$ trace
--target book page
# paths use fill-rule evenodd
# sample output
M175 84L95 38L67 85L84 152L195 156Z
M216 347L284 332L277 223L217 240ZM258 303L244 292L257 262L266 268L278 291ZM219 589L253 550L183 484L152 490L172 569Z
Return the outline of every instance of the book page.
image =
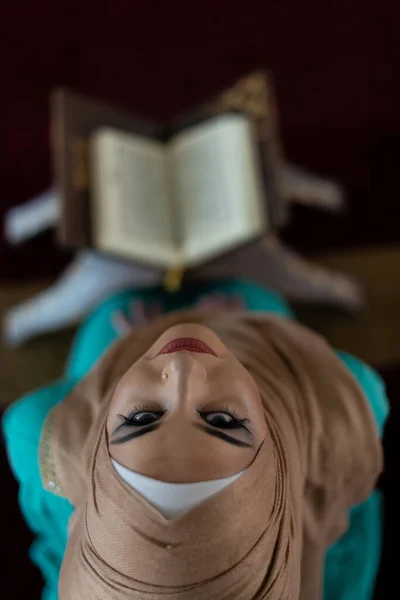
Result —
M99 249L119 254L128 258L149 262L162 266L170 266L176 263L178 250L177 246L172 207L170 203L168 168L163 144L153 140L111 129L103 129L93 137L91 144L93 175L95 194L93 204L94 230L95 244Z
M245 115L225 115L207 121L177 135L169 145L170 158L174 166L174 181L177 198L180 205L181 221L183 225L184 237L183 247L187 262L192 266L210 259L260 235L265 227L264 197L261 172L252 124Z

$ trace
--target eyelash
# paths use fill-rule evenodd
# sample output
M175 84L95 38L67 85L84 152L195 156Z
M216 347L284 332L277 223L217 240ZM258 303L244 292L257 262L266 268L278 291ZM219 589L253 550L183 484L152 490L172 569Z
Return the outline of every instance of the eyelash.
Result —
M160 418L164 415L166 411L161 411L155 410L148 405L141 405L139 406L134 406L131 411L127 416L123 415L117 415L123 419L123 425L128 424L140 427L140 426L144 426L134 420L134 418L138 413L145 412L155 414Z
M226 405L223 405L216 407L212 410L198 409L197 411L200 417L212 426L211 424L207 422L206 417L211 414L218 413L222 413L229 416L232 420L231 424L227 424L224 428L229 429L237 429L241 428L248 429L245 425L248 420L240 417L234 409ZM128 416L123 415L119 415L123 420L122 425L127 424L139 427L143 427L146 426L134 421L134 417L139 413L146 412L158 415L159 420L167 411L157 411L147 405L142 405L140 406L135 406L129 414Z
M228 414L231 417L236 421L239 422L245 421L245 419L242 419L237 412L233 408L228 406L229 405L220 405L218 406L217 406L211 410L207 410L205 406L203 409L198 410L198 412L203 414L222 413Z

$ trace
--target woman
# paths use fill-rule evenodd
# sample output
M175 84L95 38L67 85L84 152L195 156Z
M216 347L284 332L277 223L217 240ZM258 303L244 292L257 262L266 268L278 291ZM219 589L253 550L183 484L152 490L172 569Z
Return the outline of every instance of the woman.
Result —
M199 286L174 297L164 296L160 290L138 294L145 305L157 297L166 312L175 311L129 333L98 358L114 339L115 314L126 312L134 294L119 294L97 310L80 331L64 381L22 400L8 411L4 425L10 460L21 486L21 505L27 520L38 536L32 555L47 579L46 598L59 599L175 598L180 599L321 599L371 598L380 552L380 499L373 487L383 465L379 438L388 410L381 381L369 368L347 355L334 353L322 339L294 322L285 302L260 287L240 282L229 282L211 286ZM248 310L175 310L217 293L240 298ZM34 453L39 447L40 471Z

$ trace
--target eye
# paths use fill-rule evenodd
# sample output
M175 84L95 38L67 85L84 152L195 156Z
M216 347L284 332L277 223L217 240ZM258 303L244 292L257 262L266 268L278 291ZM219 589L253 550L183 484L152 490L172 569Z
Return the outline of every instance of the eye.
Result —
M164 414L165 411L156 411L142 410L140 411L134 411L127 416L119 415L123 420L123 425L138 426L144 426L149 425L160 419Z
M224 411L217 411L211 412L199 411L201 418L206 422L213 427L221 429L236 429L244 427L245 419L239 419L235 416L228 412Z

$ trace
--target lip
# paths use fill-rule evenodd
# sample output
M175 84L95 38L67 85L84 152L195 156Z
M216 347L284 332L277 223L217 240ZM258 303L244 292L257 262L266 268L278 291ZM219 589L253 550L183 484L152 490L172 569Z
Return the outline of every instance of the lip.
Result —
M168 354L183 351L202 353L209 354L217 356L214 350L202 341L195 338L178 338L169 342L158 352L156 356L163 354Z

